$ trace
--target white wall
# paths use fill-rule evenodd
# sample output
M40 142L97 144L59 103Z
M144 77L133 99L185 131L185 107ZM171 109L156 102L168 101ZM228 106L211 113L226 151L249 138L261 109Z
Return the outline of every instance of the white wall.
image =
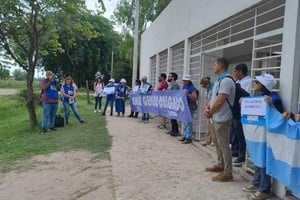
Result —
M149 76L150 57L157 53L186 39L229 17L243 10L248 8L261 1L262 0L185 0L172 0L168 6L160 15L143 34L141 40L140 76L146 75Z

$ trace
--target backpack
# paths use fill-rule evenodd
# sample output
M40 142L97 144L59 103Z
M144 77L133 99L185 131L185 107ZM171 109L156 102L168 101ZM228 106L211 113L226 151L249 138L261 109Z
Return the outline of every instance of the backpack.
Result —
M232 106L227 98L226 100L232 112L233 118L236 119L240 119L241 115L241 109L240 102L239 102L241 97L246 97L251 95L241 87L240 83L236 83L234 79L230 76L226 76L223 78L230 78L235 84L235 88L236 88L235 92L235 96L233 105ZM219 88L220 86L221 80L219 83Z

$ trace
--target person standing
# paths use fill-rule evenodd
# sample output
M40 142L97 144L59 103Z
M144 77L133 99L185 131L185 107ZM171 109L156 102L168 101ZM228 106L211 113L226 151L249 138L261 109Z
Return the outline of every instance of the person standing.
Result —
M131 92L138 92L140 89L141 83L142 82L138 79L135 80L135 85L132 89ZM131 117L136 118L138 117L138 112L134 112L131 107L131 112L129 116L127 117Z
M95 99L95 103L94 110L95 114L97 112L101 112L102 100L103 91L104 87L104 84L101 77L97 77L95 82L94 83L94 88L95 94L94 92Z
M159 84L157 90L160 91L164 91L168 89L168 82L166 81L166 77L167 78L165 73L161 73L159 77ZM166 126L167 118L162 116L161 115L160 124L159 123L158 128L162 129L166 128Z
M206 90L205 101L205 106L206 108L209 104L212 96L212 92L214 84L212 84L209 76L205 77L203 77L200 82L201 87L205 89ZM212 141L213 133L214 135L212 124L210 121L210 119L206 118L206 123L207 131L205 139L205 141L201 143L204 146L213 144Z
M103 116L105 116L106 110L109 103L110 105L110 116L114 115L113 114L113 105L115 98L115 81L114 79L110 79L109 82L109 84L105 87L110 88L111 88L111 90L109 94L106 94L106 101L102 115Z
M76 103L77 89L77 85L75 88L74 85L75 85L72 78L69 76L65 78L65 80L64 84L61 88L61 94L63 97L63 102L65 119L65 123L68 124L69 120L70 110L70 106L75 116L80 123L85 123L85 121L81 119L81 118L78 111Z
M231 133L231 144L232 156L236 155L237 157L233 162L233 166L240 167L245 162L246 152L246 143L244 134L241 121L241 117L240 112L236 112L233 116L232 126ZM236 83L239 83L242 89L246 91L246 92L250 94L251 86L251 78L248 74L248 69L247 65L242 63L235 66L233 70L233 75L236 80Z
M260 95L264 95L265 97L265 101L273 106L281 113L283 113L283 105L280 96L273 92L272 91L273 87L276 85L276 81L273 75L269 74L264 74L256 77L254 90L255 90L254 96ZM250 185L246 187L243 188L243 191L247 192L254 193L251 197L252 200L263 200L269 198L271 194L271 177L267 174L266 173L266 168L264 167L255 166L255 172L254 177Z
M47 71L46 73L46 77L45 79L41 81L40 86L42 91L41 92L42 106L43 110L42 125L42 132L45 133L48 131L48 128L53 131L56 131L55 126L55 116L57 112L58 104L59 100L59 96L57 88L59 84L55 79L55 76L52 71ZM49 127L48 125L49 122Z
M177 82L178 75L176 73L172 72L171 72L168 77L169 87L170 90L180 90L180 87L178 83ZM170 131L166 134L170 134L172 136L177 137L179 134L178 124L176 119L172 119L170 120L171 124L171 131Z
M151 91L152 87L152 85L148 82L147 81L147 77L145 76L143 76L141 80L142 82L140 89L141 96L142 95L146 95ZM149 113L143 113L142 120L142 122L146 123L145 124L149 122Z
M226 58L218 58L214 64L214 73L218 75L218 77L214 85L212 97L210 103L210 105L206 108L204 113L206 117L212 120L214 131L214 142L216 147L217 157L217 164L211 167L206 168L205 171L212 172L221 172L216 176L212 177L213 181L225 182L233 180L232 171L232 158L231 151L229 147L230 136L230 132L232 120L232 112L229 104L233 105L235 97L235 84L233 80L229 77L229 73L227 72L229 63ZM228 99L229 103L227 103L226 99Z
M128 92L128 86L126 84L126 80L123 78L122 78L118 86L116 86L116 97L115 104L116 108L117 116L121 116L120 115L121 112L123 117L125 113L125 98Z
M183 83L183 88L181 89L185 90L189 107L191 113L192 119L197 109L197 101L199 96L199 92L198 91L194 86L190 78L190 75L184 75L182 79ZM183 144L187 144L192 143L192 136L193 126L193 122L185 122L184 125L184 136L178 141L182 141Z

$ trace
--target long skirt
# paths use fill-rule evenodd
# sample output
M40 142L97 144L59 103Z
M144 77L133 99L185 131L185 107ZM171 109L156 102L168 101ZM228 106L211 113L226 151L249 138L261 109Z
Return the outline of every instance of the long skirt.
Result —
M116 112L119 113L125 113L125 100L121 98L116 98L115 100Z

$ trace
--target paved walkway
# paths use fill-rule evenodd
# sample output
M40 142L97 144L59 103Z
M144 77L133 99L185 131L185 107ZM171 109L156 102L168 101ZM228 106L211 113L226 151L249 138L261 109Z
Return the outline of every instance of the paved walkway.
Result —
M139 123L139 119L125 117L107 116L108 125L108 129L113 138L113 145L111 151L111 157L113 169L113 173L116 190L116 196L117 200L135 200L139 199L144 200L170 200L176 199L181 200L239 200L250 199L248 195L240 189L244 186L247 186L251 177L243 168L234 168L234 182L221 183L211 181L211 177L217 174L205 172L205 167L215 164L215 155L213 147L202 147L198 141L191 144L181 144L178 139L165 134L167 130L162 130L156 127L158 123L151 119L149 124ZM278 199L274 197L270 199Z

